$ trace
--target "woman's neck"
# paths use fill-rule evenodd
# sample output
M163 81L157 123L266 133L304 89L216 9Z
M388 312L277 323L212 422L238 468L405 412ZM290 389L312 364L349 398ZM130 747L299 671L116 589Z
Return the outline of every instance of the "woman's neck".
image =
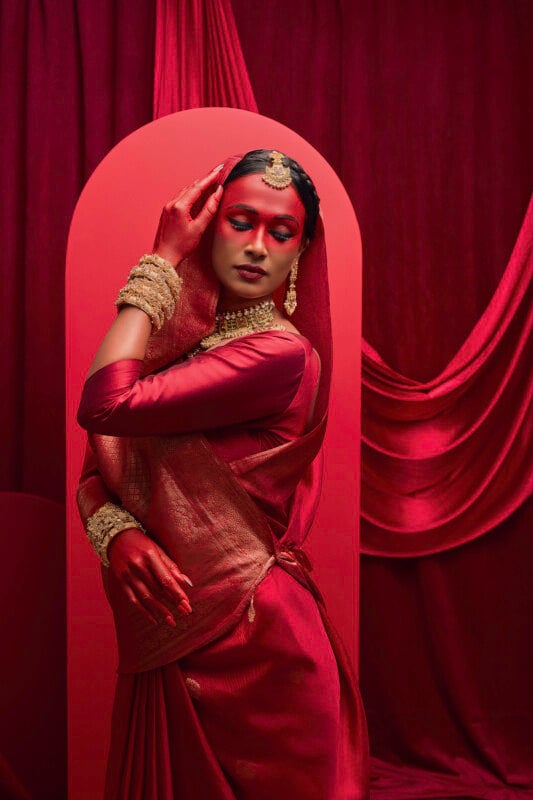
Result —
M217 312L232 311L251 307L259 305L259 304L272 299L272 295L269 294L258 298L247 298L235 296L230 298L221 296L217 306Z

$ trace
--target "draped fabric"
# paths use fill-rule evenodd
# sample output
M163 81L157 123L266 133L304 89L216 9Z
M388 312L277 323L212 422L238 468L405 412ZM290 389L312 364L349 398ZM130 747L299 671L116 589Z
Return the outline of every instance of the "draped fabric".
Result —
M526 258L510 259L528 207L532 183L532 55L529 38L533 9L528 0L471 0L467 3L372 0L332 3L294 1L286 15L281 0L254 6L243 0L232 0L243 50L259 110L294 128L319 149L339 172L357 211L363 246L363 426L362 542L367 549L368 515L378 523L372 545L408 557L415 505L401 481L400 460L411 470L410 483L432 421L416 417L414 395L428 383L449 402L452 394L438 379L477 355L469 381L463 384L472 417L458 400L445 425L443 411L437 419L439 435L451 446L463 435L479 448L472 456L482 494L475 502L484 519L475 522L478 539L469 540L472 517L452 506L456 535L448 539L437 529L439 543L452 549L419 558L361 557L360 683L368 721L372 759L372 796L380 800L453 796L506 800L531 796L533 781L530 610L533 606L533 583L526 574L531 563L531 501L522 502L527 465L518 466L527 444L516 436L531 377L523 339L527 326ZM446 483L456 476L444 473L433 487L418 477L434 504L424 505L425 519L443 520L439 499L453 503ZM372 488L374 458L398 468L379 509ZM521 489L502 493L498 461L512 467ZM411 458L397 458L401 433L394 416L409 424ZM396 514L399 499L410 512L399 530L389 531L381 524ZM426 475L455 454L451 448L423 465ZM375 416L383 398L388 414L378 431ZM417 410L428 410L433 400L423 396ZM383 397L381 381L387 378L387 392L401 398ZM477 423L487 434L476 440ZM455 382L467 375L459 369ZM497 336L490 342L489 325Z
M151 120L155 13L154 0L70 0L21 3L16 0L2 0L0 15L0 97L3 114L0 129L0 239L2 243L0 306L0 368L2 376L2 405L0 417L0 489L35 495L64 505L65 498L65 406L64 277L67 236L74 205L89 175L111 147L130 132ZM35 766L27 753L27 773L13 775L13 765L0 755L0 796L19 799L29 795L21 785L35 783ZM52 737L66 755L66 730L49 716L46 728L34 729L31 739ZM64 707L66 686L49 686L45 706ZM37 673L35 685L30 686L32 670L28 671L28 691L19 697L20 705L31 703L43 673ZM21 750L27 746L26 732L19 727L10 732ZM58 786L67 784L62 763L53 763ZM64 524L54 527L54 535L64 539ZM20 520L6 520L14 529Z
M232 0L241 46L260 111L294 128L317 147L339 172L353 200L362 230L364 257L364 331L373 373L383 361L401 383L432 381L449 364L483 314L501 280L527 208L531 186L531 13L529 0L470 0L466 3L371 0L348 2L293 0L289 8L280 0L257 4ZM63 269L66 235L75 200L92 169L118 140L153 117L154 0L75 2L26 4L2 2L0 95L10 123L1 127L2 348L3 404L0 462L1 486L63 500ZM442 797L442 776L455 778L474 762L483 765L470 796L499 797L533 784L530 732L533 726L528 635L533 583L526 574L531 558L530 505L523 505L484 535L450 551L418 559L362 557L361 678L373 754L400 766L406 788L393 794L394 769L387 771L379 797ZM450 668L452 658L465 683L459 699L455 699ZM466 668L465 636L479 645ZM464 720L487 737L472 745ZM461 608L453 615L450 601L462 589ZM425 781L415 781L405 764L415 764ZM439 570L439 596L431 591L435 570ZM417 711L407 714L416 688ZM422 635L419 614L427 621ZM459 616L465 637L456 630ZM498 764L488 751L500 752Z
M362 0L356 3L315 4L314 25L299 39L300 21L310 4L297 0L280 33L281 2L249 10L243 0L233 0L245 58L261 112L292 126L326 155L345 183L361 223L363 247L363 344L362 553L409 557L444 550L493 529L526 499L531 489L526 466L532 431L526 414L531 397L527 336L531 326L531 210L524 221L533 181L526 123L532 120L520 91L531 71L531 53L520 31L532 14L526 2L449 4L441 1L422 7L414 0L400 4ZM286 53L265 65L262 53L274 49L279 35L289 44ZM259 53L253 35L261 29L264 48ZM520 239L511 255L522 222Z
M420 558L363 558L364 577L361 606L361 652L362 692L369 725L372 759L373 799L464 797L489 800L530 800L533 786L533 748L532 744L533 688L531 677L531 611L533 600L531 585L531 524L533 505L531 498L489 534L450 550Z
M115 2L72 0L59 4L51 0L25 4L10 0L2 2L0 32L0 95L5 116L0 131L0 172L3 181L0 196L0 237L3 247L1 264L0 363L3 377L0 441L0 488L23 491L63 503L65 475L64 450L64 263L69 222L79 193L95 166L117 141L151 119L155 9L152 0L119 0Z
M532 453L533 347L533 200L531 201L509 264L490 304L457 354L434 380L423 382L404 377L387 365L367 342L364 347L363 401L364 405L362 479L365 498L362 533L362 552L377 555L404 556L434 553L464 543L494 528L530 496L533 485Z
M267 331L244 336L139 380L142 360L123 359L100 368L85 383L78 418L90 432L97 461L96 473L89 454L78 488L79 509L84 523L105 490L141 520L151 535L194 581L190 591L193 615L176 618L176 628L151 625L126 598L113 572L102 567L105 589L116 619L119 659L105 797L154 800L217 798L270 798L288 782L293 798L368 800L369 760L365 716L349 656L330 620L320 591L309 574L312 566L302 548L311 524L289 487L297 485L305 505L317 506L322 480L316 457L324 432L323 424L312 425L312 407L322 373L316 352L305 336L291 332ZM321 247L307 262L308 271L317 275L326 268ZM181 730L191 749L170 744ZM262 427L268 436L283 441L263 449ZM255 438L255 448L242 457L237 454ZM226 395L214 400L211 389L218 386ZM173 685L179 697L167 697L166 684ZM184 697L186 690L198 701L192 707ZM324 318L329 318L326 294L322 299Z
M153 114L154 120L173 111L184 110L204 106L219 106L239 108L257 111L252 89L249 81L229 0L155 0L156 19Z

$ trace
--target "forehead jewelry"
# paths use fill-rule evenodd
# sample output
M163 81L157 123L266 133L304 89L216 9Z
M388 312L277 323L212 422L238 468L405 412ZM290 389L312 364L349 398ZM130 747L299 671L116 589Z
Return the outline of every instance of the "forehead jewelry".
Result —
M269 166L266 166L265 173L262 177L263 181L275 189L283 189L290 185L291 181L290 167L285 167L283 164L283 154L274 150L270 152L270 157L273 163Z

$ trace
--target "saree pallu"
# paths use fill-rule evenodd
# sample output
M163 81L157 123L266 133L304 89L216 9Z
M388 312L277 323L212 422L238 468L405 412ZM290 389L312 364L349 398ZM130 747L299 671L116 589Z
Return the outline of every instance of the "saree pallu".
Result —
M102 567L104 586L114 615L119 653L118 680L114 706L105 800L204 800L259 800L287 786L286 797L301 800L361 800L368 797L368 743L365 717L356 679L343 643L331 623L321 594L310 574L312 566L300 546L315 514L321 480L323 419L319 426L293 442L228 463L221 462L203 435L157 437L133 438L90 435L91 444L99 456L99 469L111 494L133 513L194 583L189 594L194 611L190 616L178 615L176 629L150 623L129 604L109 569ZM278 540L255 501L266 492L282 501L292 498L288 529Z

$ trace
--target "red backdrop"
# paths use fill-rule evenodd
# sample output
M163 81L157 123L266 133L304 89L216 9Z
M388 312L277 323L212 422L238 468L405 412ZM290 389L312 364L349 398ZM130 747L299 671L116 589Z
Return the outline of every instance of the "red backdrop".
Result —
M364 256L363 329L367 342L404 377L428 381L443 369L474 327L501 279L526 210L531 184L531 4L526 0L433 0L431 4L407 0L360 0L345 2L294 0L289 9L279 0L258 4L232 0L235 20L258 109L295 129L319 149L343 177L361 223ZM13 0L2 4L0 94L11 125L3 125L0 146L2 178L2 367L7 379L3 396L1 470L2 486L63 500L63 267L68 223L79 191L94 166L118 139L152 117L155 2L63 2L60 16L51 0L25 7ZM532 548L526 505L477 540L438 555L411 559L362 558L361 682L370 728L377 798L459 795L474 797L526 796L533 786L531 652L525 633L533 601L533 583L526 574ZM379 760L412 766L397 774ZM187 82L191 64L182 66L181 82ZM205 9L229 4L204 1Z

